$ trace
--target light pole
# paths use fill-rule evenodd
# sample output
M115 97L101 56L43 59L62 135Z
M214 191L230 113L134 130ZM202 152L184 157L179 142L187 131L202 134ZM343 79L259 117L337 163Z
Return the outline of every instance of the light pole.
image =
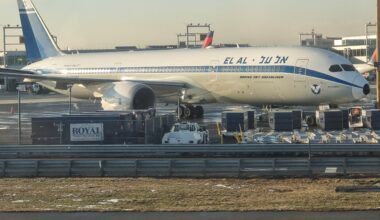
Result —
M18 100L18 143L20 146L21 142L21 133L22 135L21 128L22 130L21 125L21 92L25 92L26 90L25 86L24 84L20 84L17 86Z
M68 84L67 87L69 90L69 115L71 115L72 109L72 90L73 84Z
M369 50L369 36L370 34L369 28L372 27L376 27L377 25L378 24L373 24L370 22L365 25L366 43L366 58L367 62L370 60L369 55L370 57ZM372 32L371 32L372 35L374 33Z

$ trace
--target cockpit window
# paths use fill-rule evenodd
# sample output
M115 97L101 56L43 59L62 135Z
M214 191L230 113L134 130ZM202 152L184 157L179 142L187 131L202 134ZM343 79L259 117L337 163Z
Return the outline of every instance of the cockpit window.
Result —
M355 67L353 65L343 64L341 65L344 70L347 71L356 71Z
M341 67L338 65L332 65L329 69L330 72L342 72L343 71Z

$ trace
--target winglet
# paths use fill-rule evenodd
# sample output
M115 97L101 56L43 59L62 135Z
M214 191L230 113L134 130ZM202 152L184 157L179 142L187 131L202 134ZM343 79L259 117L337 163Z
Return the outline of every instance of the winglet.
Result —
M204 41L202 47L202 48L206 48L212 45L213 41L213 39L214 31L210 31L207 35L207 36Z
M62 53L59 49L48 29L36 9L31 0L17 0L18 4L20 17L27 55L28 62L33 62L37 61L51 57L62 55Z

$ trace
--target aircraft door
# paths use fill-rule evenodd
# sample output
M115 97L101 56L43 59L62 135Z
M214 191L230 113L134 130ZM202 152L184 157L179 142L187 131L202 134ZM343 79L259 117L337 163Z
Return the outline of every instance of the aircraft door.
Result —
M299 94L303 94L298 92L305 92L306 90L306 73L309 61L308 59L298 59L296 62L294 70L294 84L295 92Z

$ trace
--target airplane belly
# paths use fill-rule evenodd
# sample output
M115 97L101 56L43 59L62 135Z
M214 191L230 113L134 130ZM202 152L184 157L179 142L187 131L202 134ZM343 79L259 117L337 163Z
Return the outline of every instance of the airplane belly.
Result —
M265 104L272 103L280 102L277 91L274 86L276 84L272 81L254 81L253 84L253 94L251 98L252 102L256 104L261 103Z

